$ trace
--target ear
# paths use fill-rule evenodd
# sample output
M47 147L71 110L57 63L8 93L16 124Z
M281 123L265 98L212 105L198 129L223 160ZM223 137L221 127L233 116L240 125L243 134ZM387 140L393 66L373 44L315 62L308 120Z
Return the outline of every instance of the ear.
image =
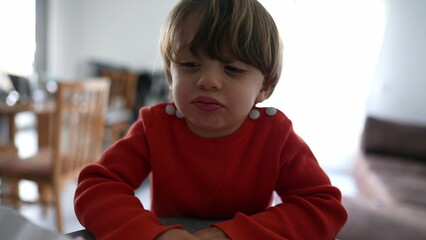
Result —
M269 85L265 85L260 91L257 96L256 99L256 103L258 103L262 102L268 98L271 92L272 87Z

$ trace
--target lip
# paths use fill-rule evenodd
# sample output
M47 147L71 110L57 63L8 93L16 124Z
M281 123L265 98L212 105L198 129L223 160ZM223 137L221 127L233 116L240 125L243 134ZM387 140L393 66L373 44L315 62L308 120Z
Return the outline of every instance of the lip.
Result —
M198 109L203 110L201 111L211 112L215 111L225 106L222 103L215 99L211 97L203 96L199 96L192 100L191 103L195 105Z

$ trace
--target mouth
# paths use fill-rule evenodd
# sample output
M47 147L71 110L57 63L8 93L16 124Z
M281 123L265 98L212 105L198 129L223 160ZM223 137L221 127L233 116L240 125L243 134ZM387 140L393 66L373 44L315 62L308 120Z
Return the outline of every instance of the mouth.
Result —
M215 99L210 97L200 96L201 97L197 97L193 100L190 102L193 104L199 109L203 111L209 112L213 112L225 106L220 102Z

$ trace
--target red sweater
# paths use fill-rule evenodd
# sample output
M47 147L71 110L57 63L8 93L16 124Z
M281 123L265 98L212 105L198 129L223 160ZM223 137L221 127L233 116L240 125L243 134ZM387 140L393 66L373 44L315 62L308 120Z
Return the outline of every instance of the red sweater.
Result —
M156 238L159 234L171 228L180 226L163 226L157 217L195 217L213 219L231 218L231 220L215 224L233 240L246 240L303 239L318 240L333 239L344 224L347 218L346 212L341 203L341 192L331 185L329 179L320 167L307 145L296 135L288 118L279 111L273 116L268 116L263 108L259 108L260 117L255 120L247 118L239 130L228 136L210 139L197 136L188 130L184 119L166 113L165 109L166 103L154 106L141 109L139 120L134 123L126 136L108 149L97 163L88 166L81 172L75 198L75 210L79 221L99 239L151 240ZM152 209L148 212L134 195L134 190L138 188L151 172ZM271 208L271 196L275 190L284 202Z

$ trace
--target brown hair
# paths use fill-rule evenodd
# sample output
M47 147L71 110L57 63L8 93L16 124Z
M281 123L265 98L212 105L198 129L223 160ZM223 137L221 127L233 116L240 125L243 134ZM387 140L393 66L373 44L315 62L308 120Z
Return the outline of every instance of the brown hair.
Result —
M164 26L161 41L161 52L163 57L164 67L169 83L171 83L170 65L179 50L184 47L189 47L189 50L195 55L201 51L212 58L221 60L221 53L224 49L229 50L231 54L239 60L255 67L261 71L265 77L264 86L271 87L271 94L279 79L282 66L282 45L277 28L273 19L264 7L256 0L181 0L175 7L170 14ZM188 36L188 32L186 28L195 24L195 32L192 39L187 43L182 43L183 39Z

